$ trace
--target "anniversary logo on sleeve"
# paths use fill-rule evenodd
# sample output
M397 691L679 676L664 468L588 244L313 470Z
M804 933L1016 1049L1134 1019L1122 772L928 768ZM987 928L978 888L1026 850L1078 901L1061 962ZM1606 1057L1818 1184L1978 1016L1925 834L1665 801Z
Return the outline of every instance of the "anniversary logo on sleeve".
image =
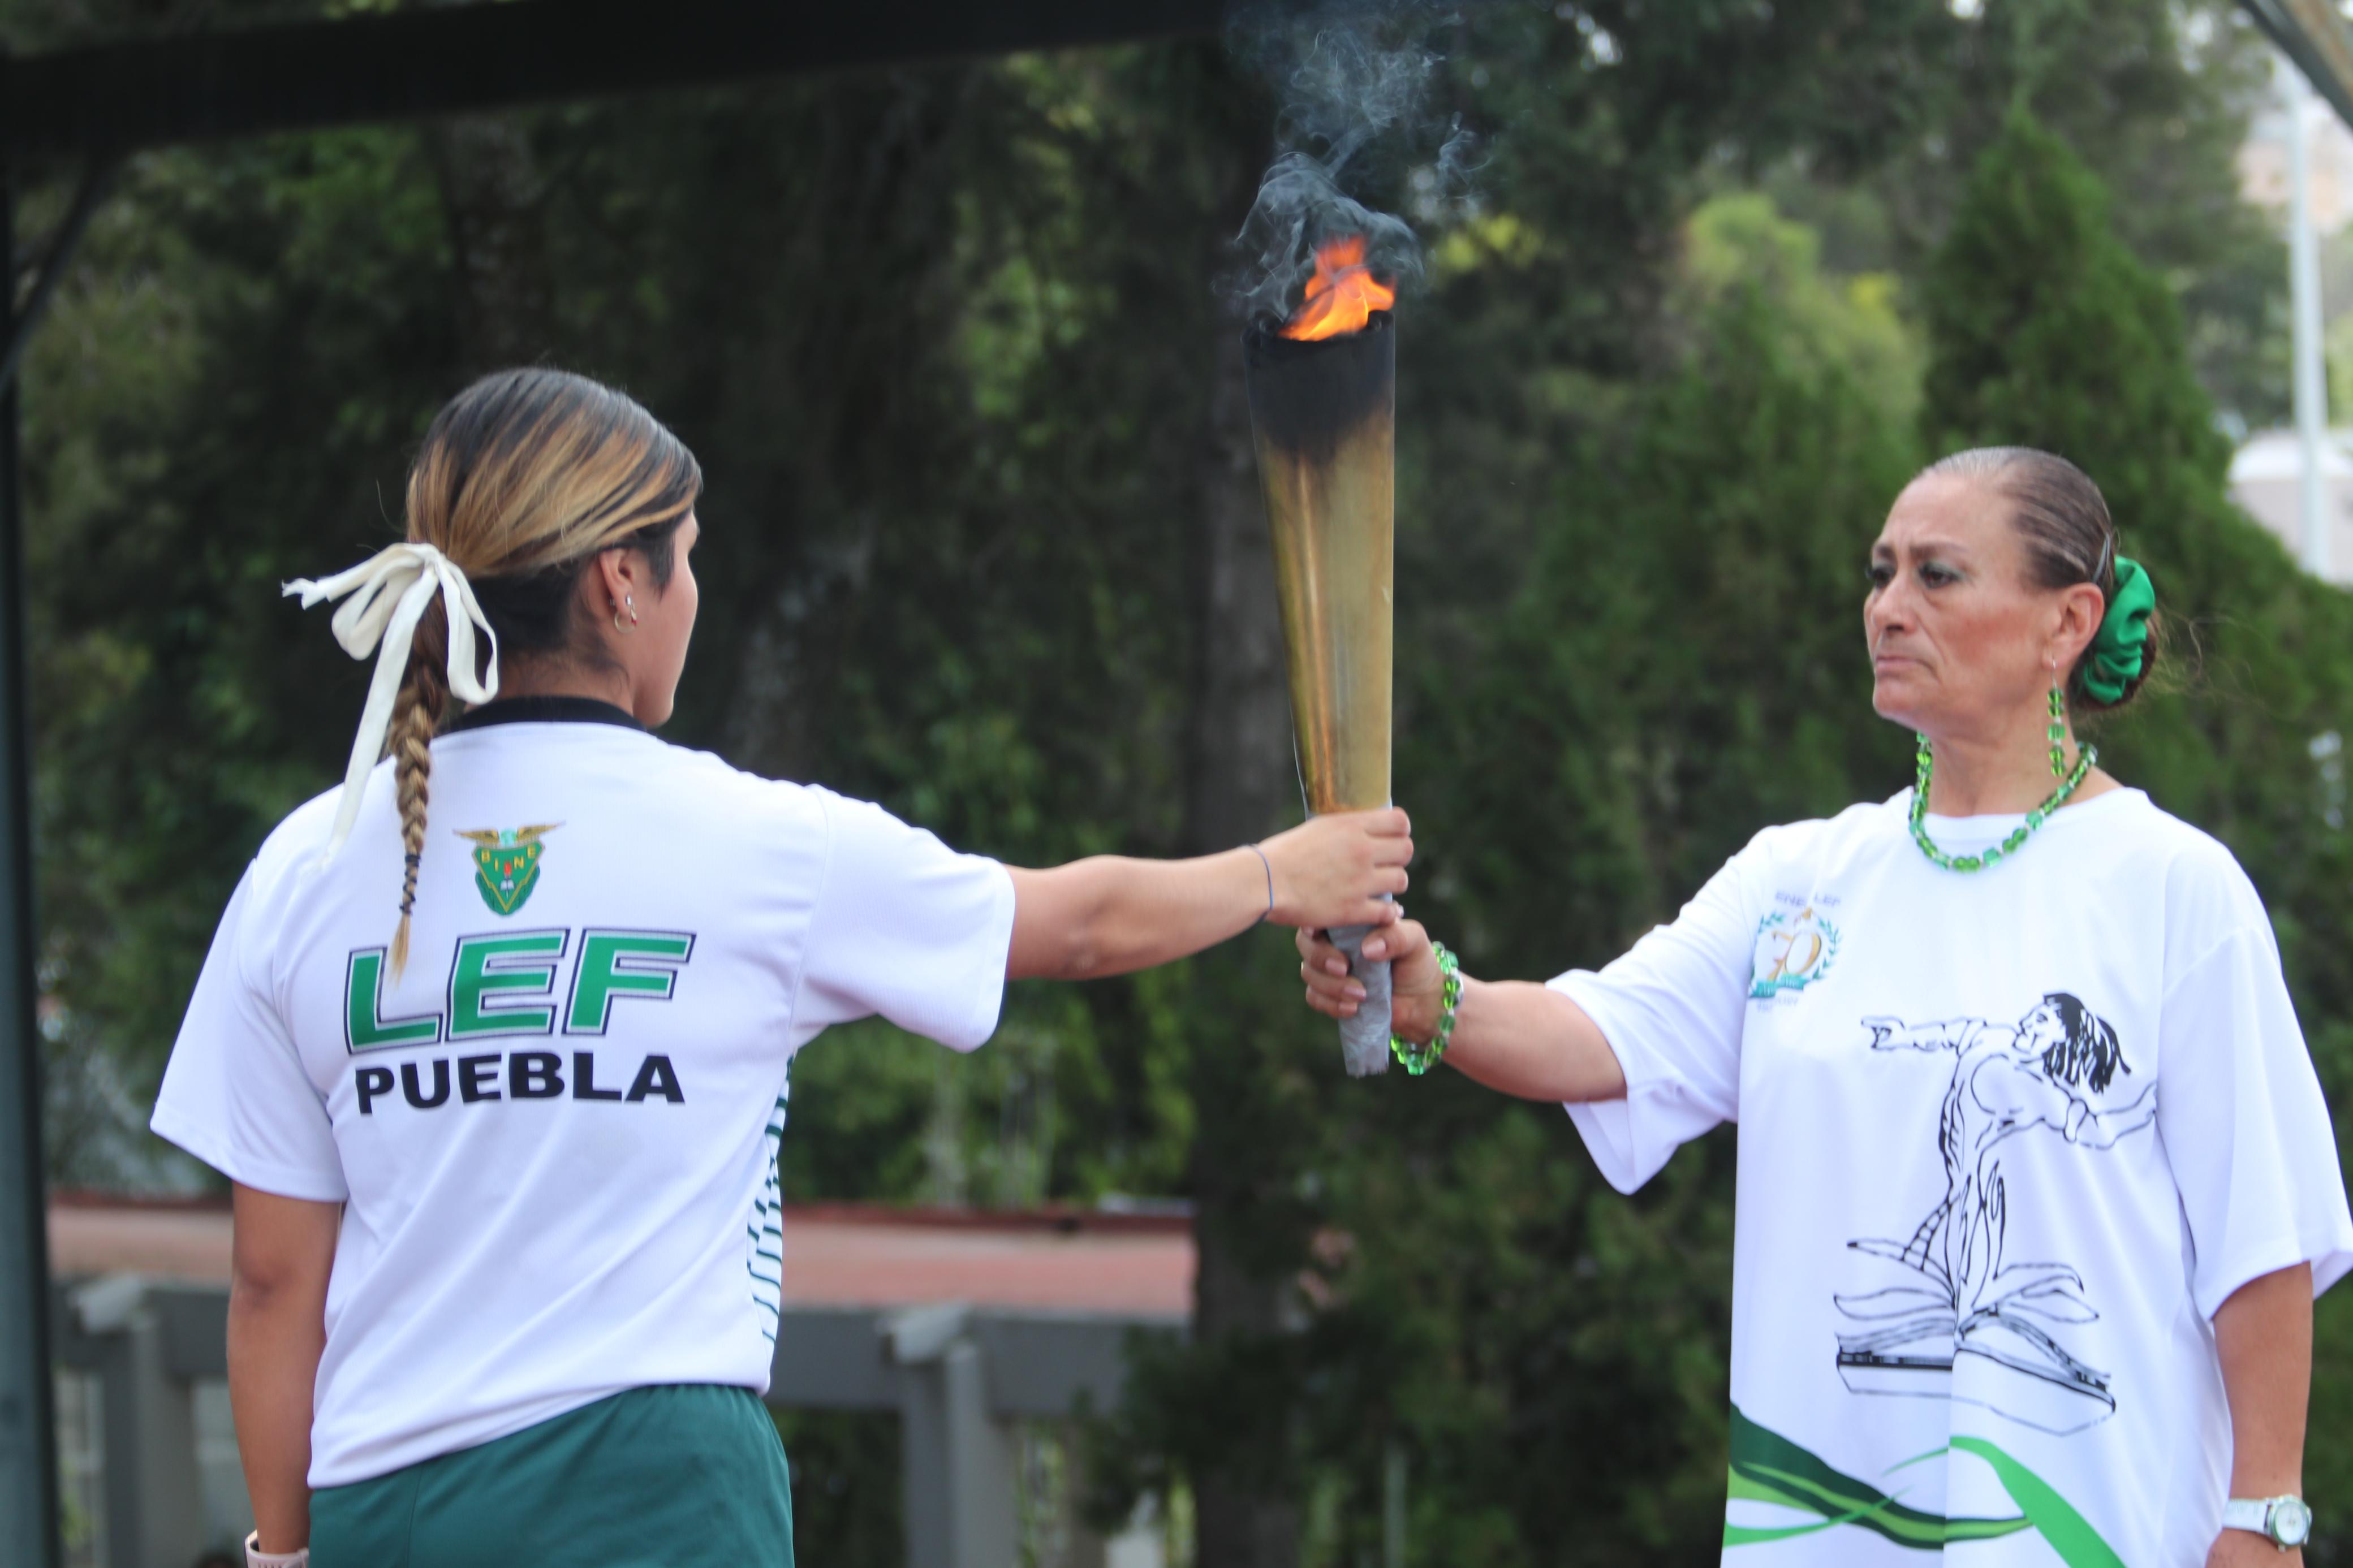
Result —
M1810 902L1797 910L1777 910L1766 915L1759 923L1753 952L1750 999L1766 1001L1801 990L1823 977L1834 963L1841 940L1837 927Z

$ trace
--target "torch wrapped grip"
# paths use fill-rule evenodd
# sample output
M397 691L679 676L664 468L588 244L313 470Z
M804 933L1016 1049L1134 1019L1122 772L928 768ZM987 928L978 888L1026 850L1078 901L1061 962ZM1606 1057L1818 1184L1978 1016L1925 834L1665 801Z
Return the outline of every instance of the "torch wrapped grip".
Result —
M1374 927L1362 925L1329 929L1326 934L1348 958L1352 975L1365 987L1366 996L1354 1016L1338 1021L1345 1069L1352 1078L1384 1073L1389 1062L1392 1025L1391 969L1387 961L1366 962L1360 953L1362 943Z

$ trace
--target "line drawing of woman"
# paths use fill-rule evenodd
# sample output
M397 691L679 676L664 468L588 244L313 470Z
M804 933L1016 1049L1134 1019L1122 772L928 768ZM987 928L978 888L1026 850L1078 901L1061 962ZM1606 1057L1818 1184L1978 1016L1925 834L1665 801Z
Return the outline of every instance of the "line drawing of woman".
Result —
M1838 1369L1848 1389L1858 1394L1962 1398L2038 1429L2065 1434L2105 1420L2116 1407L2108 1374L2084 1363L2059 1342L2053 1330L2097 1321L2077 1269L2059 1261L2007 1261L2005 1248L2009 1195L2000 1157L2010 1139L2045 1127L2081 1149L2100 1151L2154 1122L2155 1084L2134 1086L2116 1030L2072 994L2053 992L2011 1026L1968 1017L1913 1026L1885 1016L1863 1018L1873 1050L1951 1051L1957 1059L1938 1118L1947 1193L1906 1240L1855 1238L1850 1249L1894 1261L1927 1281L1832 1298L1841 1315L1862 1326L1839 1334ZM1951 1372L1962 1355L1982 1357L1995 1373L1956 1394Z

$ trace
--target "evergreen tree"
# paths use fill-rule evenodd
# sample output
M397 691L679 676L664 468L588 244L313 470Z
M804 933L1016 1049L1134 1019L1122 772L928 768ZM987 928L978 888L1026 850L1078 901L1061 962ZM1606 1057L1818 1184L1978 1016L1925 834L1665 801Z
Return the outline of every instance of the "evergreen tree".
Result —
M2017 110L1975 170L1950 231L1928 269L1925 304L1935 351L1926 383L1926 430L1939 447L1994 439L1991 431L2035 432L2041 444L2099 465L2098 478L2119 519L2135 519L2221 501L2229 446L2212 426L2211 404L2187 374L2180 314L2161 280L2135 258L2109 226L2107 192L2078 158L2023 110Z
M2190 358L2211 396L2250 423L2285 416L2285 254L2274 219L2241 200L2237 156L2247 137L2249 110L2268 89L2274 52L2234 0L1987 0L1937 39L1941 58L1919 75L1915 108L1903 144L1855 165L1894 228L1894 249L1907 264L1926 261L1942 242L1979 155L2003 134L2011 107L2024 106L2116 195L2109 218L2132 253L2158 272L2182 303Z

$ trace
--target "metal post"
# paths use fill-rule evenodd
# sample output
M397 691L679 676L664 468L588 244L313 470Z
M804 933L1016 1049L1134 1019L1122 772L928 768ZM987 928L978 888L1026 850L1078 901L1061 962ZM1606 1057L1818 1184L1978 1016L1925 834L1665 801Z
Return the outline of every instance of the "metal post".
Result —
M2316 577L2330 576L2333 510L2327 503L2321 458L2327 414L2322 340L2322 306L2317 247L2310 209L2308 142L2311 94L2301 74L2292 63L2284 68L2290 157L2294 407L2300 453L2299 524L2306 566Z
M101 1421L107 1538L112 1568L183 1568L206 1542L193 1384L173 1366L163 1314L145 1279L134 1275L118 1274L86 1282L71 1292L76 1329L97 1342L103 1391Z
M1382 1500L1383 1536L1382 1561L1385 1568L1406 1568L1408 1554L1408 1456L1403 1443L1393 1436L1385 1446Z
M48 1348L44 1160L42 1152L39 1040L36 1026L32 879L18 471L18 398L13 376L0 390L0 1558L11 1563L54 1564L59 1561L53 1389ZM14 189L5 169L0 169L0 258L14 255ZM13 278L8 294L0 298L0 317L14 336Z
M907 1309L883 1326L888 1358L899 1366L907 1561L911 1568L1009 1568L1018 1552L1019 1531L1015 1507L1017 1465L1011 1435L991 1412L986 1354L973 1337L970 1314L960 1303Z

